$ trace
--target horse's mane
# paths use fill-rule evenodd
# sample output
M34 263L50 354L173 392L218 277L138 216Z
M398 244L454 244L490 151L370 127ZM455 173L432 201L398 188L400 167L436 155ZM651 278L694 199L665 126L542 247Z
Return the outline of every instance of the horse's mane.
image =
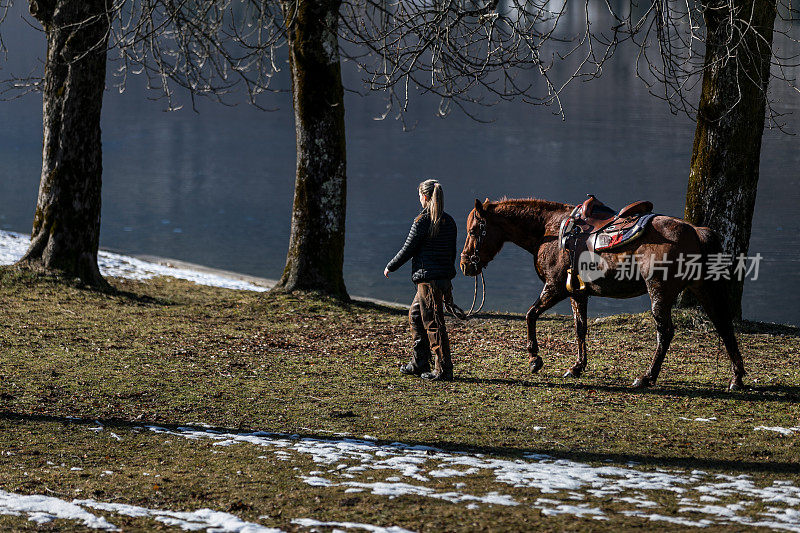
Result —
M558 226L573 207L567 204L534 198L511 199L504 197L499 200L484 203L484 207L488 212L513 221L521 227L526 227L528 231L542 232L546 234L558 231Z
M494 210L499 213L505 213L525 216L526 215L534 216L539 214L543 211L554 211L567 209L570 205L531 197L529 198L512 199L504 196L500 200L491 202L490 205L494 206Z

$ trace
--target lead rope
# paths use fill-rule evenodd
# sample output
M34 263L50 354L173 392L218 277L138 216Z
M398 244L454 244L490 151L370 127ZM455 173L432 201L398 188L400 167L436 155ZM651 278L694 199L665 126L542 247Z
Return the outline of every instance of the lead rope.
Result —
M463 321L467 321L477 315L482 309L485 302L486 290L485 281L482 268L480 268L480 263L479 250L481 242L486 233L486 221L482 218L478 220L479 230L476 236L476 241L471 255L467 256L462 252L461 256L462 260L466 259L478 269L480 273L475 275L475 283L472 303L470 309L466 312L453 302L451 297L449 302L444 302L444 308L455 317ZM477 300L478 286L478 275L480 276L482 288L482 296L479 308L475 311L475 305Z
M484 306L486 293L485 280L482 270L479 276L480 276L482 288L482 295L480 304L477 310L475 310L475 305L477 300L478 286L478 275L475 276L475 284L472 303L470 309L466 312L457 305L452 300L448 302L444 302L445 309L455 317L463 321L469 320L478 314Z

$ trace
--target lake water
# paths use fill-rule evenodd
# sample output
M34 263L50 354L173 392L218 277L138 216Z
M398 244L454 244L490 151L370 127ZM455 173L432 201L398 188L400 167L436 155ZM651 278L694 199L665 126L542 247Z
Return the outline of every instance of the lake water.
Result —
M649 95L633 71L632 53L622 50L598 81L574 84L564 97L566 120L552 114L552 110L515 103L499 105L482 113L495 122L482 125L456 112L444 120L433 116L437 102L421 97L415 99L407 121L417 125L405 133L397 120L374 121L384 105L380 98L347 94L348 199L345 277L350 293L409 303L413 293L408 265L387 280L381 275L384 266L402 244L418 206L416 186L423 178L436 177L444 184L447 211L460 223L459 248L463 245L465 218L476 198L537 197L571 203L581 202L590 191L607 204L619 207L638 199L652 199L658 213L682 216L695 125L686 117L670 115L665 103ZM289 95L278 95L270 103L281 109L267 114L244 105L230 108L201 101L199 114L188 109L167 113L163 102L151 101L136 82L123 95L112 89L106 92L103 115L104 180L101 246L129 253L159 255L270 278L280 277L287 249L295 163L294 127ZM796 237L800 228L800 155L797 138L768 130L763 143L759 190L750 250L763 256L759 280L746 283L743 308L745 318L800 324L800 246ZM35 94L0 104L0 228L30 233L41 165L41 97ZM487 309L525 312L542 289L529 254L509 244L487 270ZM3 24L3 37L10 50L0 76L27 73L44 52L44 38L13 15ZM588 304L592 316L648 309L647 298L623 301L595 298ZM777 85L772 93L782 110L797 110L800 97ZM457 302L469 304L473 280L460 276L454 281ZM358 74L346 65L345 76L349 87L358 87ZM800 131L800 120L794 115L786 119L791 129ZM569 313L569 304L561 303L555 312Z

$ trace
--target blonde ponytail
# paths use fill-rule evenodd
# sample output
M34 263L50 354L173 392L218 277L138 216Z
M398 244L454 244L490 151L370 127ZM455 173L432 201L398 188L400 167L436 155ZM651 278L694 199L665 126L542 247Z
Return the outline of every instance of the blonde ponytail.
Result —
M431 222L429 235L433 236L437 235L444 208L443 190L440 183L434 179L428 179L419 184L419 190L428 200L427 207L429 211Z

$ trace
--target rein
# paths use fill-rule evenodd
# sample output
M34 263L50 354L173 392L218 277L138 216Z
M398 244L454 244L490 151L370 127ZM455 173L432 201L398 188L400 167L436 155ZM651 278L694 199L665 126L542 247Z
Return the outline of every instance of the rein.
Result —
M453 302L445 302L445 309L455 317L464 321L471 319L481 311L485 302L486 292L486 288L483 270L480 266L479 250L481 242L486 234L486 220L482 219L478 219L479 231L472 254L468 256L461 254L462 259L465 259L477 269L481 273L475 276L475 283L472 303L469 310L466 312ZM478 286L478 277L480 277L482 289L482 295L479 307L475 310L475 305L477 300Z
M465 321L469 320L478 314L483 307L485 300L486 292L485 281L482 271L480 274L475 276L475 283L473 299L470 309L466 312L453 302L445 302L444 305L445 309L458 319ZM482 295L481 302L478 309L474 309L477 300L478 284L478 277L480 277L482 286Z

